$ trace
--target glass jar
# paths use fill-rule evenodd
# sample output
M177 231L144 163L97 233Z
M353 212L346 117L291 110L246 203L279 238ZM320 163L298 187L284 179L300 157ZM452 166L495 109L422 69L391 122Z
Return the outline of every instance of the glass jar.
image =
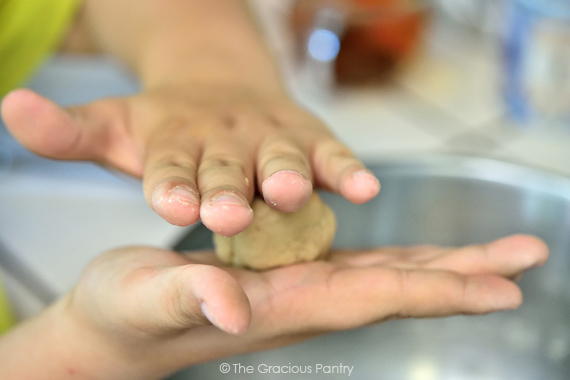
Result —
M396 69L398 65L412 54L419 42L426 19L426 2L419 0L295 0L290 15L290 24L295 40L297 61L309 68L315 79L327 79L337 85L357 85L383 80Z
M570 127L570 0L512 0L506 34L504 54L505 62L505 95L510 115L524 125L543 127L548 126L557 126Z

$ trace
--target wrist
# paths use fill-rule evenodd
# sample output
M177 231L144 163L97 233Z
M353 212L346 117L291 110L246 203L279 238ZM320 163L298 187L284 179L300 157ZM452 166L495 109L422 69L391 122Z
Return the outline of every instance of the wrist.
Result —
M105 358L99 357L100 348L95 347L94 343L84 329L77 327L77 322L70 316L65 297L52 305L36 316L20 324L0 339L0 354L2 358L0 365L0 371L3 379L12 380L27 378L39 380L46 379L99 379L108 367Z
M112 328L105 328L99 325L74 306L71 293L58 301L45 311L43 318L43 328L46 332L43 345L47 350L48 361L52 364L54 373L61 373L61 377L55 376L46 376L47 379L55 378L86 379L135 379L140 380L157 378L148 376L153 373L145 365L145 360L137 357L132 351L141 348L136 344L130 347L118 337L112 335Z
M108 379L129 378L128 373L130 369L123 359L123 353L108 339L106 331L100 329L73 306L71 294L61 299L49 309L50 323L52 327L54 345L58 348L54 355L54 360L59 360L68 373L76 374L78 378L103 378Z
M213 52L209 53L203 52L196 56L189 55L175 60L178 62L169 62L153 63L157 55L151 53L152 57L141 66L139 74L144 89L166 87L184 87L190 90L194 87L205 88L227 88L242 89L247 92L261 94L265 96L286 96L287 91L275 67L271 64L261 64L253 62L249 63L240 59L235 59L222 53Z
M205 8L203 17L212 19L210 21L195 19L179 18L174 21L172 15L168 16L169 24L156 29L157 33L149 33L143 43L139 45L138 53L132 63L144 87L154 87L164 85L175 85L181 83L213 85L217 86L224 85L253 88L257 91L285 92L282 80L282 75L277 64L244 1L227 2L217 0L199 4ZM192 9L187 9L188 13L193 14Z

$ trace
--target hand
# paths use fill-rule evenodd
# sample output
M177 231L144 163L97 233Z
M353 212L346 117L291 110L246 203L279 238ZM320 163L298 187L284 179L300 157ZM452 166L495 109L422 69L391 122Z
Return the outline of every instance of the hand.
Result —
M59 306L62 325L67 331L61 334L71 346L80 345L77 351L90 350L89 357L103 357L109 360L110 372L102 377L112 379L111 372L123 370L123 378L157 378L189 365L216 358L289 344L331 331L349 329L394 318L437 317L458 314L480 314L519 307L522 300L520 290L512 280L528 269L543 264L548 256L548 249L540 240L527 236L513 236L484 245L453 249L428 246L407 248L391 247L366 251L334 251L329 261L300 264L264 272L257 272L221 267L212 253L193 253L183 256L170 251L148 248L128 248L110 252L96 259L87 269L77 287ZM98 372L105 368L105 360L99 360L94 366Z
M143 178L145 199L159 215L172 224L183 226L195 223L200 219L210 229L227 237L243 231L253 219L249 203L258 191L273 208L286 212L297 211L310 197L314 185L340 194L354 203L363 203L375 197L380 188L378 181L354 156L348 148L335 139L323 124L280 92L247 91L243 88L189 85L175 87L169 86L147 90L139 95L125 98L107 99L65 110L52 102L28 90L15 90L4 98L2 113L9 130L25 146L41 155L56 159L91 160Z

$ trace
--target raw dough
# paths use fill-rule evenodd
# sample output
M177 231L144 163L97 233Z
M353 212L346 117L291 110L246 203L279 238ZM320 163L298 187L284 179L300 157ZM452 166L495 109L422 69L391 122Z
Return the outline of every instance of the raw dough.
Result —
M253 223L244 231L234 237L224 237L214 233L214 243L217 255L224 263L238 267L245 267L258 270L263 270L275 267L316 260L325 257L329 251L333 240L336 228L336 220L333 212L321 199L318 194L314 193L308 203L299 211L292 213L283 213L273 209L262 199L256 198L252 204L254 215Z

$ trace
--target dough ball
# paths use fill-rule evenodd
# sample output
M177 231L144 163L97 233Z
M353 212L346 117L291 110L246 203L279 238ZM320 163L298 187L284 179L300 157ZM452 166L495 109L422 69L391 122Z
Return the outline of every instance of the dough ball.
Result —
M252 224L244 231L232 237L224 237L214 233L214 243L216 252L221 261L229 265L261 270L302 262L312 261L326 257L330 249L336 229L336 220L333 212L321 199L315 192L314 192L308 203L299 211L292 213L283 213L273 209L262 199L256 198L252 204L254 215Z

